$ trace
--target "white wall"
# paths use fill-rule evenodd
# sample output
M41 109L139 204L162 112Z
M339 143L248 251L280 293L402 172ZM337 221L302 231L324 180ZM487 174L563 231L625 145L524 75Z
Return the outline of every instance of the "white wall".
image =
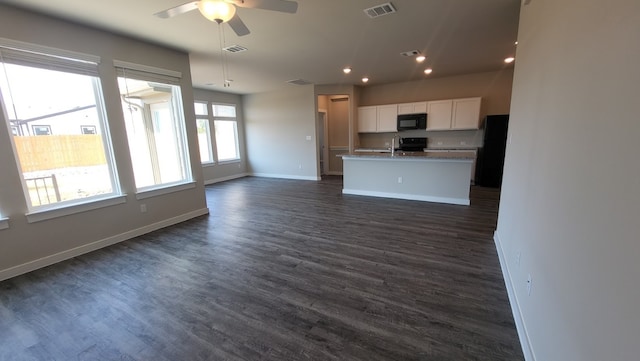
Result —
M297 86L292 85L281 90L244 96L243 101L247 156L249 173L258 176L295 179L318 180L317 151L316 122L316 96L313 85Z
M0 212L9 219L9 229L0 229L0 280L140 234L208 212L207 211L198 152L192 89L188 55L184 53L45 17L0 5L0 37L67 50L100 56L102 61L99 67L105 95L105 106L112 138L116 164L123 191L126 195L126 203L28 224L26 217L27 207L22 191L19 171L14 157L5 116L0 111ZM181 72L183 76L181 83L192 171L197 184L193 188L138 201L135 196L136 191L132 167L128 152L128 145L113 62L114 59ZM140 213L140 205L143 201L147 207L147 213Z
M640 3L636 0L534 0L521 9L518 50L516 60L507 151L496 240L515 311L526 348L532 349L527 360L564 361L639 360L638 343L640 339L640 237L640 162L638 158L637 138L640 133L639 109ZM526 290L528 273L532 276L531 295Z
M247 175L247 159L245 143L245 136L243 116L242 97L239 95L219 92L196 88L194 91L194 97L196 101L203 101L226 104L236 104L236 117L238 125L238 137L240 157L240 162L219 163L204 165L202 171L205 184L211 184L223 181L242 177ZM211 137L215 137L212 129Z

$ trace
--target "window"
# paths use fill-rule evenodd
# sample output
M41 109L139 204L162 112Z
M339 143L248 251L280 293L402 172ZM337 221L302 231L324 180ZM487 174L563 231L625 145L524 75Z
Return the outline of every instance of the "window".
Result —
M97 134L95 125L94 126L85 125L80 127L81 129L81 133L84 134L91 134L89 135Z
M181 91L179 84L179 74L164 70L127 64L127 67L120 67L117 62L118 81L136 186L139 191L155 189L190 182L192 178L186 143Z
M51 127L48 125L33 125L32 127L34 136L35 135L51 135Z
M202 165L203 164L212 164L214 161L211 140L211 135L206 102L194 102L195 109L199 150Z
M240 158L238 142L238 135L236 115L236 110L235 105L213 104L212 108L213 110L215 134L215 139L217 154L217 158L219 162L239 160Z
M99 58L86 55L64 52L53 54L57 51L27 44L22 48L4 41L0 45L0 96L7 121L12 132L12 143L20 168L24 192L30 211L52 209L106 198L120 193L115 172L98 71ZM95 128L95 134L89 137L81 133L80 124L88 124Z

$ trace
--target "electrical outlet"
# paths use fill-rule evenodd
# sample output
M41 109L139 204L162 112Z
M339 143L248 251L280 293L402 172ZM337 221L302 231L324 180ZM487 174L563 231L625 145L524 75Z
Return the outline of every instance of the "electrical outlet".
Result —
M145 213L147 212L147 208L146 204L140 204L140 211L141 213Z
M307 135L306 138L307 141L309 141L313 138L309 135Z
M302 169L303 168L301 163L300 165L299 163L299 167L297 168Z
M517 252L516 257L516 265L518 266L520 265L521 253L522 252Z
M461 141L460 144L463 145L467 145L467 142L465 141Z
M389 142L385 142L385 147L389 147L390 145L390 143Z
M403 183L403 178L402 177L398 177L398 180L397 180L399 184Z
M527 294L530 295L531 293L532 282L532 278L530 274L529 273L527 280Z

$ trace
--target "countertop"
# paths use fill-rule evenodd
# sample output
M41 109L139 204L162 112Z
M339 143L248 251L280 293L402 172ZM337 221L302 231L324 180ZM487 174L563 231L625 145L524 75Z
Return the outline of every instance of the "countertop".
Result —
M476 157L475 152L471 151L467 152L447 152L437 151L433 152L429 151L421 152L408 152L396 151L393 155L389 152L369 152L357 151L357 152L341 154L337 157L348 158L359 158L382 159L416 160L442 160L465 161L473 161Z

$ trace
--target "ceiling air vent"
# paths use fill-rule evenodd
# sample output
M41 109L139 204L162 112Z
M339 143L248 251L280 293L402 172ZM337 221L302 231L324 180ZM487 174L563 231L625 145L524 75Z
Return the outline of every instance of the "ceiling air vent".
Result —
M302 79L293 79L295 80L291 80L287 81L287 83L295 85L305 85L312 84L312 82Z
M240 45L230 45L232 46L224 47L223 50L228 52L233 53L243 52L248 50L247 48Z
M394 7L391 2L387 3L376 6L370 8L364 9L364 11L370 18L374 18L385 15L393 13L397 12L396 11L395 7Z
M421 53L417 50L410 50L412 51L408 51L400 53L402 56L409 57L414 56L419 54Z

